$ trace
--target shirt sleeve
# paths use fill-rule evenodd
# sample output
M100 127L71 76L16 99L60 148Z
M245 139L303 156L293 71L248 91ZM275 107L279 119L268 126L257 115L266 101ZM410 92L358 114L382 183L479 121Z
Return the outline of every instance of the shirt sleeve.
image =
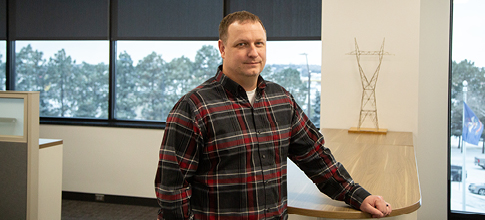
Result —
M199 130L196 123L194 122L193 111L189 102L185 101L180 101L174 106L167 119L165 131L161 145L160 150L158 167L155 179L155 190L160 209L158 218L174 220L183 219L192 219L193 215L191 211L190 200L192 192L191 188L190 181L198 167L198 150L200 141Z
M316 185L320 191L335 200L343 201L356 209L360 210L360 206L365 198L371 194L353 180L342 164L336 161L330 150L324 146L324 137L308 118L290 95L293 107L291 139L289 150L289 157Z

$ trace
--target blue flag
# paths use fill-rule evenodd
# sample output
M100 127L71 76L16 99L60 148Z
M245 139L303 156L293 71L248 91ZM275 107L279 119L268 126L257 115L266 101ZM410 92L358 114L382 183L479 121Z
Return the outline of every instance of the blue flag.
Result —
M463 141L465 141L469 143L477 146L483 131L484 127L482 123L474 113L468 106L464 101L464 107L465 121L463 125L463 132L462 130Z

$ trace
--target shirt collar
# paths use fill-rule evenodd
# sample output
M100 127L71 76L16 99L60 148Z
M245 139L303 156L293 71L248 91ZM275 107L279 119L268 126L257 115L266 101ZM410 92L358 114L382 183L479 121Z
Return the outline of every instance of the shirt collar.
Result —
M217 73L215 77L215 80L221 83L222 86L233 94L245 93L245 92L244 88L234 81L225 75L222 71L222 65L220 65L217 70ZM257 93L262 90L266 87L266 83L264 79L259 75L258 78L257 87L256 91Z

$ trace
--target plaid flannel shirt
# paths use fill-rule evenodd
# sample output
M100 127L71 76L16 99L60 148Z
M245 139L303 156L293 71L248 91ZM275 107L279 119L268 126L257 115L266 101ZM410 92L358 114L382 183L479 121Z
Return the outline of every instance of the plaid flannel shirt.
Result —
M363 200L370 194L364 189L353 181L348 173L340 163L336 162L329 149L324 147L324 138L299 107L290 93L277 84L265 81L259 76L255 102L252 106L249 102L244 89L221 72L220 66L216 75L181 98L172 110L167 119L165 131L161 146L155 182L155 191L160 206L159 219L287 219L287 156L298 165L323 193L336 200L341 200L358 209Z

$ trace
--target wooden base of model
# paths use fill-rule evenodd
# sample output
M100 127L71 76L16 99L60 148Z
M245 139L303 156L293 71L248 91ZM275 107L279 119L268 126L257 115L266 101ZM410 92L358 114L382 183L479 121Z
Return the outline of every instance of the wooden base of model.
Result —
M383 134L387 134L388 129L376 128L364 128L352 127L347 131L350 133L366 133Z

